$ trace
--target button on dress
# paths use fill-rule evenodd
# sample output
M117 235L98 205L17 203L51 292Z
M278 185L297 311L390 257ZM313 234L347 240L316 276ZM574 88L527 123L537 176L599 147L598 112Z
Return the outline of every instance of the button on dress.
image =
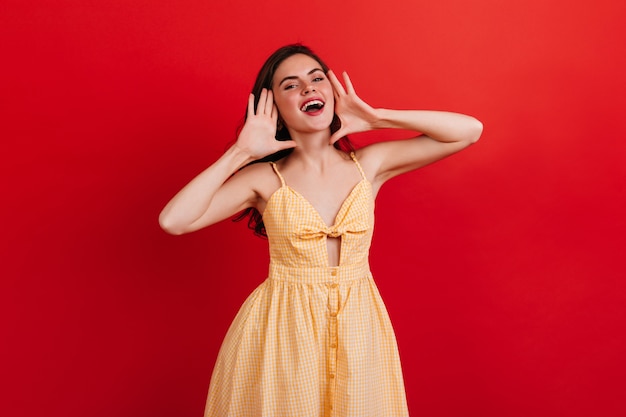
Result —
M353 152L352 158L362 177L343 203L332 226L328 226L315 209L303 196L286 184L275 164L271 163L282 184L268 200L263 216L270 248L269 276L245 301L228 331L219 353L211 380L204 417L401 417L408 415L403 379L395 335L386 309L370 272L368 258L374 223L374 202L372 188ZM330 237L341 238L339 266L329 266L326 240Z

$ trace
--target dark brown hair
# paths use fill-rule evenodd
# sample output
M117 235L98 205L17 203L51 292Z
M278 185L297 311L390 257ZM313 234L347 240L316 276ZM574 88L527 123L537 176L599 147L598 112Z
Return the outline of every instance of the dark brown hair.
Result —
M258 74L251 93L254 94L254 107L256 111L260 95L263 88L267 89L271 89L274 76L276 71L281 63L288 58L294 55L299 54L307 55L317 61L320 65L325 74L330 68L309 48L301 44L292 44L281 47L277 50L265 61ZM240 221L249 216L248 223L248 227L254 231L257 236L267 237L266 232L260 212L254 206L246 209L233 219L235 221ZM286 149L257 160L251 163L276 161L286 156L291 153L293 149ZM354 151L354 147L346 136L334 143L335 148L348 152ZM292 140L286 127L283 126L276 133L276 139L281 141ZM340 128L340 119L335 115L330 127L332 134ZM239 130L244 126L242 125Z

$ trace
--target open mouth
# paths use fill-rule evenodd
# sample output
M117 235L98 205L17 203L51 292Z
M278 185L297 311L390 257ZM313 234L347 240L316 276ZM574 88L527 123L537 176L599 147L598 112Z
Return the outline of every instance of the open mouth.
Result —
M301 107L301 111L306 112L312 112L317 111L323 108L325 103L323 101L316 99L315 99L304 103L305 104Z

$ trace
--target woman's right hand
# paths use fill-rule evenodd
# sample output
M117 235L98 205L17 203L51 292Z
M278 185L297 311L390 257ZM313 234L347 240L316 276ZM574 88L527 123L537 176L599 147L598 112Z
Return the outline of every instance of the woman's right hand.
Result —
M235 146L250 156L251 159L256 160L284 149L292 148L296 146L295 142L290 140L286 141L279 141L275 139L278 119L278 111L273 100L273 94L271 90L263 89L260 95L257 107L256 114L254 108L254 95L250 94L248 102L247 117L243 127L239 135Z

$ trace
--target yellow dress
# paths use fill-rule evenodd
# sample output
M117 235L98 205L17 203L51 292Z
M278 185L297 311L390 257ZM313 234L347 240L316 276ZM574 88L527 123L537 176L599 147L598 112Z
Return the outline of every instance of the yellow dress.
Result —
M394 332L385 307L369 270L368 257L374 222L374 204L372 188L355 156L351 155L362 177L343 203L332 226L327 226L313 206L301 195L286 184L275 164L271 164L283 184L269 199L263 216L270 247L270 260L269 276L246 300L230 327L219 353L211 381L204 417L393 417L408 416L402 373ZM342 238L339 266L329 267L326 240L328 236Z

